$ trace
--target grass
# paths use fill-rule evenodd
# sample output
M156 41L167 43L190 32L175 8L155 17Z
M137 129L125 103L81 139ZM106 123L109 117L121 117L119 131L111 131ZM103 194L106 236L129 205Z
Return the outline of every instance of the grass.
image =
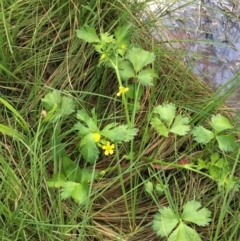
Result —
M201 202L203 206L212 211L212 222L206 227L194 227L203 240L218 241L239 240L240 235L239 208L239 193L228 189L217 191L216 183L207 177L207 173L192 171L181 166L169 171L154 169L145 158L152 157L164 159L167 163L175 163L185 156L194 163L199 158L209 156L210 149L195 145L189 136L164 138L148 131L154 106L167 102L173 102L181 112L186 113L191 117L191 124L206 124L213 113L220 113L232 119L229 109L224 102L237 85L237 76L232 79L232 87L224 93L220 90L214 94L201 80L200 81L182 61L183 52L169 48L149 34L149 30L157 19L150 18L143 23L139 17L145 8L144 2L132 4L125 0L56 1L50 4L48 0L18 1L12 0L7 2L1 1L0 66L0 91L1 95L0 124L0 176L1 180L0 227L0 240L100 240L159 240L152 228L153 215L163 206L169 206L176 211L181 210L185 202L193 199ZM117 26L126 23L131 23L135 26L131 30L131 42L155 53L156 57L153 67L159 76L153 88L144 88L144 94L141 100L140 109L135 116L135 125L141 132L134 144L137 151L135 158L128 161L124 156L132 147L128 144L118 145L113 156L101 156L94 165L86 165L77 148L77 134L70 131L77 118L73 114L63 124L59 121L54 125L43 123L41 99L52 90L57 89L64 96L72 97L79 108L89 111L94 107L98 117L98 123L103 126L114 121L125 123L125 113L120 100L115 97L118 87L116 76L113 70L103 66L97 67L99 57L90 44L85 43L76 37L76 30L86 24L93 26L99 31L113 31ZM61 156L62 146L67 153L80 167L87 166L93 171L106 171L106 175L89 182L90 189L87 205L78 205L72 199L60 200L60 190L48 187L47 182L58 168L57 164ZM161 195L152 197L145 192L145 185L148 180L152 182L168 186ZM239 150L228 154L220 153L231 161L232 174L239 176ZM236 122L235 134L240 130ZM61 133L57 130L60 125Z

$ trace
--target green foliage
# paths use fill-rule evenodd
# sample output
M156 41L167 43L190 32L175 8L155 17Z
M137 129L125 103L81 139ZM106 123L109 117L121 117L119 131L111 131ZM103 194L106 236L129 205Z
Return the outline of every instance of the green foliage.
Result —
M131 128L127 126L129 125L121 125L115 126L118 124L114 123L112 123L108 125L101 131L101 135L102 135L109 139L113 142L121 143L122 142L127 142L131 140L133 140L134 136L137 134L138 130L137 128Z
M73 198L74 201L79 204L83 205L87 203L89 194L89 182L97 177L98 173L96 172L94 176L93 175L89 169L85 168L82 169L74 162L67 156L62 157L62 169L60 173L55 173L52 178L47 181L47 183L48 187L61 188L61 199Z
M127 54L127 59L132 63L135 73L140 73L138 72L144 68L142 67L144 67L151 63L155 60L155 54L148 51L144 50L140 48L137 48L133 47Z
M114 34L116 39L116 41L119 46L124 43L127 43L128 41L129 31L132 26L133 25L129 24L127 25L119 26L114 30Z
M214 133L213 132L208 130L202 126L198 126L193 129L191 133L193 134L194 138L195 141L202 144L206 144L210 142L214 137Z
M153 78L157 78L158 76L152 68L146 67L150 64L155 60L155 54L145 50L141 48L132 47L131 49L129 46L129 35L128 33L132 25L124 25L122 26L118 26L114 32L114 35L110 35L109 33L100 33L100 38L98 37L94 28L90 27L83 27L77 30L77 36L81 39L87 42L92 43L96 43L94 46L95 50L101 55L99 61L100 64L104 63L114 68L116 72L120 75L122 79L126 81L131 78L138 80L141 85L146 86L153 86ZM119 84L121 85L121 81L119 78Z
M89 188L85 188L82 184L74 182L69 181L64 183L61 193L61 197L63 200L72 197L73 199L73 200L79 204L86 204L86 203L88 199L88 190L85 190Z
M228 160L225 158L220 157L219 153L215 153L211 155L210 160L208 160L198 159L197 168L199 170L206 170L213 179L217 182L219 190L226 189L232 190L233 189L237 190L238 188L237 177L231 175L232 170Z
M131 63L129 61L125 60L124 60L120 62L118 66L120 75L121 75L121 78L125 81L126 81L131 78L134 78L135 77L135 73Z
M54 90L46 95L41 100L43 106L47 112L47 113L44 120L47 122L55 123L57 121L61 118L67 117L75 111L75 104L72 98L66 96L62 96L59 91Z
M190 241L194 240L201 241L201 239L197 232L192 228L187 225L188 222L196 224L200 226L204 226L208 225L211 220L210 215L211 217L211 212L206 208L198 209L201 207L201 203L193 200L187 202L183 207L183 211L180 216L174 213L171 208L167 207L160 208L159 213L155 214L153 223L152 228L156 232L158 236L164 237L168 237L168 240L175 241Z
M80 138L80 141L78 145L81 154L86 162L92 164L98 159L99 155L99 150L97 146L97 143L94 138L94 134L97 133L102 137L106 138L113 142L119 143L123 142L127 142L133 139L136 134L137 134L138 130L137 128L131 128L126 125L119 125L116 123L111 123L106 126L100 131L97 126L97 119L95 120L92 119L85 110L81 110L77 112L77 118L82 122L79 122L74 125L74 130L78 130L78 134ZM106 144L106 139L101 139L99 143Z
M170 103L171 104L165 104L155 107L153 111L155 115L154 116L151 121L151 124L158 133L160 135L167 137L169 134L171 132L181 136L185 135L189 132L190 128L189 123L189 118L181 115L176 115L176 108L174 104Z
M95 28L88 26L84 26L86 27L83 27L78 30L76 30L77 37L81 39L86 42L91 43L96 42L100 42L100 40L97 35Z
M195 127L191 132L194 137L195 141L201 144L207 144L213 139L217 140L218 145L219 149L226 152L230 152L234 150L237 146L235 137L233 135L229 134L223 134L223 131L233 129L233 127L230 123L228 119L223 116L219 114L217 116L213 115L211 119L211 124L213 131L209 130L202 126Z
M86 162L89 162L90 164L94 164L94 162L98 159L99 153L99 151L97 147L92 133L90 133L81 138L80 142L79 143L79 149L81 154Z
M94 133L98 133L100 132L95 121L91 118L85 110L79 110L77 113L77 118L82 122L78 122L74 125L74 129L78 131L78 134L80 138L80 141L78 145L81 154L86 162L88 162L92 164L96 161L99 155L99 151L96 145L96 143L94 139Z
M52 178L47 181L48 188L49 187L53 187L58 188L63 187L66 181L65 175L62 173L55 173L52 177Z
M77 182L81 182L82 176L82 171L78 165L74 162L67 156L66 155L62 157L62 172L66 178L70 181Z

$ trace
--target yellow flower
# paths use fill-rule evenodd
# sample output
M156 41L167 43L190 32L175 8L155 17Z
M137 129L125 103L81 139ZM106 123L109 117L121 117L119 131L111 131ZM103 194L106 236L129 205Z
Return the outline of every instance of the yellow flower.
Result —
M95 142L99 142L101 137L99 133L94 133L93 135Z
M124 44L123 44L119 47L122 49L126 49L126 45Z
M103 53L100 58L100 60L102 60L106 59L107 55Z
M121 96L119 95L126 93L129 89L127 86L126 88L122 86L119 87L119 93L118 91L117 96Z
M115 146L113 145L115 144L111 144L110 146L110 142L107 142L107 144L102 146L102 149L106 151L103 153L106 155L113 154L114 151L113 150Z

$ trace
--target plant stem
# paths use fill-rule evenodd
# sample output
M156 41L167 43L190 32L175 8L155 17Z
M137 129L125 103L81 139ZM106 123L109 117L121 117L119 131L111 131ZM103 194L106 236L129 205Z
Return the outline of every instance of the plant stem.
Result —
M123 93L122 98L122 99L125 111L127 123L128 123L129 127L131 127L131 122L129 114L128 105L125 95ZM119 86L123 86L118 67L118 63L117 56L116 57L116 63L115 65L111 59L110 62L116 73L118 82L119 84Z

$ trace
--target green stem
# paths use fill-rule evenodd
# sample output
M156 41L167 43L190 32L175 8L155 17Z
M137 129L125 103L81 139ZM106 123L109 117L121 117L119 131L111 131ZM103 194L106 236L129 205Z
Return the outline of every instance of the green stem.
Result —
M209 175L198 170L194 168L191 167L194 165L188 164L184 165L182 164L178 164L166 162L162 161L163 160L154 159L150 157L143 157L144 160L150 162L148 163L160 164L163 168L164 171L164 167L171 167L180 168L192 171L199 174L203 175L215 181L215 179L214 179Z
M125 95L123 93L122 98L122 99L125 111L126 117L127 122L129 126L131 126L131 122L129 114L128 105ZM112 60L109 60L116 73L119 85L119 86L123 86L118 67L118 61L116 56L116 64L114 64Z

